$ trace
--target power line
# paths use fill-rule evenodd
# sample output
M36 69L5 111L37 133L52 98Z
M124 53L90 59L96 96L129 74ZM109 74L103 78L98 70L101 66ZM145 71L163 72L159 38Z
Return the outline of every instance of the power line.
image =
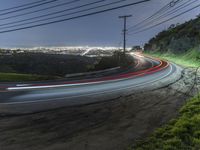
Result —
M159 14L154 17L153 17L150 19L146 21L141 21L144 23L142 24L138 23L137 27L136 25L135 25L129 28L129 31L133 32L133 31L137 30L138 30L147 26L152 23L155 23L156 21L160 21L158 20L163 18L160 16L164 16L163 17L168 13L170 9L170 4L171 2L167 4L169 7L169 9L166 10ZM190 1L192 0L188 0ZM132 31L130 30L134 30Z
M1 13L0 16L6 15L9 14L18 12L29 9L33 8L44 5L58 1L60 0L52 0L50 1L49 1L38 4L26 7L15 10L9 11L10 12Z
M69 18L58 20L45 23L38 24L24 27L12 29L8 30L0 31L0 33L4 33L16 31L21 30L28 29L36 27L43 26L56 23L63 22L70 20L76 19L80 18L94 15L110 11L115 10L122 8L125 8L126 7L135 5L146 2L150 1L152 0L143 0L141 1L135 2L123 5L110 8L99 11L94 12L85 14L83 15L81 15Z
M137 32L137 30L141 30L149 27L152 27L151 23L156 23L156 22L160 23L157 21L162 21L163 19L164 18L165 18L171 15L172 14L173 14L178 11L185 8L190 5L194 3L192 2L188 4L186 3L182 4L184 5L179 5L182 7L177 7L173 9L173 10L164 14L158 18L157 18L153 20L147 24L138 28L139 29L136 29L130 32L129 31L129 35L132 35L130 33L135 32ZM188 0L190 1L192 0ZM177 9L178 8L180 9Z
M100 3L105 1L107 0L98 0L98 1L90 3L89 3L82 5L70 8L64 10L51 13L43 15L30 18L17 21L6 23L4 24L0 24L0 26L10 25L23 22L31 20L33 20L49 16L62 13L65 12L78 9L84 7ZM53 17L40 20L37 20L37 22L46 21L51 19L55 19L56 18L65 16L74 14L86 11L91 10L91 9L85 9L85 10L75 12L67 14L66 14L59 16L55 16ZM25 25L28 24L36 22L34 21L30 22L17 25L5 27L6 28L0 28L1 29L9 28L17 26ZM114 4L112 3L110 4L103 5L100 7L104 6ZM94 9L98 8L97 7L93 7L95 8L91 8ZM122 1L126 1L124 0L119 0Z
M128 0L118 0L120 1L113 2L98 6L82 10L66 14L56 16L47 18L34 21L23 23L15 25L4 27L0 28L0 30L1 30L14 27L18 27L22 26L36 23L41 22L47 21L49 20L56 19L61 17L65 17L70 15L74 15L75 14L84 12L97 9L99 8L110 6L112 5L121 3L126 1ZM74 9L72 8L65 10L57 12L56 12L49 14L41 16L28 19L26 20L32 20L43 17L51 15L53 15L67 11L72 10L70 9ZM107 1L105 0L102 0L98 1L84 5L80 6L79 8L83 6L88 6L92 4L101 3L99 2Z
M4 9L1 9L0 12L5 11L6 11L19 8L31 5L39 3L46 1L48 0L40 0L35 2L34 2L21 5L8 8Z
M168 19L154 25L145 29L138 31L134 33L128 35L130 35L137 34L148 30L158 26L162 24L172 20L180 16L193 10L199 7L200 7L200 4L198 5L183 12L179 13L179 14Z
M169 9L173 7L180 2L184 0L175 0L177 1L173 0L172 1L164 6L152 15L144 20L131 27L128 28L128 30L133 29L131 28L135 28L145 23L146 22L147 22L153 18L157 17L159 15L164 12L168 11ZM173 4L173 6L169 4L173 3L171 2L175 2Z
M179 5L181 6L174 9L170 12L168 12L164 14L158 18L156 18L156 19L151 21L150 23L158 21L161 19L165 18L177 12L186 8L192 4L194 4L193 0L192 2L188 3L184 3L183 5ZM190 0L187 2L192 1ZM146 28L148 26L147 24Z
M176 7L170 11L165 12L167 13L162 14L156 18L154 18L150 20L144 24L135 28L130 29L134 31L131 31L128 33L133 32L137 30L141 30L140 29L150 26L148 25L151 25L151 23L156 23L158 21L162 20L162 19L171 15L185 8L194 3L194 1L196 2L197 0L193 0L193 1L191 0L189 0L179 6Z
M139 30L143 28L148 27L151 23L155 23L160 20L161 20L166 17L171 15L172 14L173 14L181 10L182 9L183 9L192 4L193 4L193 2L189 3L187 3L191 1L192 0L188 0L188 1L184 3L177 7L176 7L170 11L165 12L167 13L162 14L156 18L154 18L150 20L141 26L134 28L130 29L134 31L130 31L133 32L136 30Z
M82 1L80 0L74 0L67 2L63 3L53 6L48 7L41 9L40 9L33 11L28 12L19 14L17 15L10 16L8 17L0 18L0 20L5 20L9 19L23 16L35 13L47 10L61 6L63 6L77 2Z
M170 5L168 4L166 5L158 11L151 16L140 22L133 26L128 28L128 30L129 30L142 24L154 17L156 16L167 9L168 8L170 8L168 6Z

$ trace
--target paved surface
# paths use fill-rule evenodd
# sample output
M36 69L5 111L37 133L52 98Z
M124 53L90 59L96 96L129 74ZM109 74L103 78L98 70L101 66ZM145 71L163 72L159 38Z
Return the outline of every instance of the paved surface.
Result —
M181 78L175 82L161 88L142 91L125 96L121 96L111 100L97 103L72 107L67 107L33 114L5 116L0 116L0 149L3 150L56 150L127 150L127 146L134 144L139 139L147 137L155 128L159 127L178 115L178 111L188 98L194 96L197 92L196 86L194 86L195 76L195 69L184 69ZM200 90L200 73L200 71L196 82Z
M69 87L29 89L20 90L18 91L13 90L0 94L9 97L5 100L1 98L1 106L0 110L12 114L10 115L0 115L0 150L39 150L89 150L120 150L127 149L128 145L132 145L136 140L147 137L154 129L162 125L177 115L179 108L186 102L184 101L196 94L197 92L193 83L197 79L198 89L200 84L199 73L196 79L194 69L185 69L183 70L174 64L170 64L167 68L163 69L147 74L123 80L113 81L102 83ZM49 109L50 107L55 108L54 99L45 101L46 92L48 96L56 94L60 92L56 97L61 99L55 101L67 107L60 108L61 106L56 107L60 109ZM103 90L104 93L99 93L99 98L97 93L84 93L89 90L96 90L96 86L104 87L105 83L108 90ZM59 94L66 94L68 90L77 97L72 99L64 98ZM150 60L142 57L140 61L152 63L151 68L159 63L147 62ZM20 115L15 115L16 113L28 113L37 111L37 113L24 114ZM77 90L84 86L86 91ZM40 112L45 109L44 107L48 108L48 111ZM35 99L37 94L39 94L39 99ZM74 94L77 91L82 95ZM35 97L31 101L31 95ZM40 99L43 94L44 100ZM147 82L141 83L143 79ZM13 84L11 87L15 87ZM93 86L93 88L88 87Z
M52 83L22 84L6 84L0 85L6 87L3 92L0 93L0 112L5 114L10 113L18 114L23 113L31 113L53 109L62 107L80 105L99 102L109 100L124 95L143 90L151 89L158 86L163 86L164 84L168 84L174 81L175 79L180 78L180 68L173 64L168 64L165 62L148 58L141 56L137 56L138 62L137 67L148 66L150 68L139 71L120 74L115 76L111 76L100 78L87 79L78 81ZM162 80L166 82L161 84ZM173 80L169 79L173 77Z

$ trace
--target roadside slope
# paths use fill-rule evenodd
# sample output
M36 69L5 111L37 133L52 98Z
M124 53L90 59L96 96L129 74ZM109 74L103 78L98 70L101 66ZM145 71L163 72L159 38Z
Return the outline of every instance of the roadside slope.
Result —
M66 149L75 150L79 149L96 150L113 150L111 149L120 150L125 149L134 142L141 138L147 137L149 135L158 127L164 124L178 115L179 108L184 104L186 100L194 95L196 90L192 84L195 78L195 71L191 69L185 69L180 80L175 83L163 88L135 94L117 98L110 101L87 105L76 107L71 107L45 112L21 116L4 116L0 117L0 127L1 131L0 142L0 147L5 150L14 149L18 149L23 150L27 149L34 150L38 149L49 150Z
M172 120L161 128L157 129L156 130L152 135L145 140L144 141L136 142L136 143L133 149L138 150L153 150L157 149L170 150L168 149L181 150L200 149L200 142L199 138L200 128L199 123L200 125L200 95L197 95L197 96L191 99L180 109L178 117ZM198 71L196 77L194 85L194 87L196 86L196 95L200 90L200 71Z

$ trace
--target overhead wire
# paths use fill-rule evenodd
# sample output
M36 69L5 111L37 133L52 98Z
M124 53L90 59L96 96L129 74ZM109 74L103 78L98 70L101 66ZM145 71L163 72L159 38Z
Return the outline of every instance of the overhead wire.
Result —
M82 1L80 0L74 0L70 1L62 3L52 6L40 9L39 9L32 11L27 12L19 14L6 17L2 18L0 18L1 21L4 20L15 18L24 16L36 13L44 11L55 8L62 6L68 5L74 3Z
M174 16L169 18L170 19L167 19L161 22L149 27L142 30L137 31L131 34L128 35L130 35L137 34L148 30L158 26L162 24L172 20L180 16L182 16L182 15L187 13L195 9L200 7L200 3L199 5L196 5L196 6L189 9Z
M41 18L50 16L58 14L65 12L72 11L70 10L75 10L81 8L89 6L103 2L108 1L106 0L99 0L91 3L89 3L82 5L70 8L64 10L58 11L51 13L50 13L43 15L38 16L29 18L27 19L20 20L12 22L4 23L5 24L0 24L0 26L10 25L18 23L25 22L31 20L33 20ZM46 21L48 20L57 18L70 15L78 13L83 12L90 10L90 9L86 9L84 10L75 12L67 14L56 16L50 18L40 19L42 20L37 20L37 22ZM32 21L27 23L21 24L20 23L20 26L22 25L24 25L29 24L34 22L36 21ZM14 27L16 26L14 25L15 26L10 26L4 28L9 28ZM95 7L91 9L96 9L98 7ZM126 0L122 0L120 1L124 1ZM111 4L107 4L105 5L109 5ZM15 25L18 27L19 25ZM103 6L105 6L104 4ZM2 29L1 27L0 29Z
M0 13L0 16L4 16L5 15L14 13L29 9L37 7L51 3L58 1L60 0L52 0L45 2L41 3L26 7L14 10L12 10L8 12Z
M135 28L139 26L140 26L146 22L147 22L153 18L157 17L158 16L164 12L168 11L171 7L174 7L174 4L173 6L169 5L175 0L171 1L172 2L168 3L160 9L154 13L154 14L149 17L138 23L133 26L129 27L128 30L133 29L131 28ZM175 4L179 3L180 2L184 0L177 0Z
M59 15L52 17L47 18L33 21L24 23L21 23L16 25L8 26L0 28L0 30L6 29L9 28L22 26L31 24L35 23L42 22L50 20L55 19L62 17L66 17L67 16L76 14L86 12L91 10L95 10L99 8L110 6L112 5L121 3L126 1L128 0L119 0L117 1L116 1L109 3L97 6L90 8L89 8L82 10L70 13ZM45 17L50 15L54 15L60 13L62 13L66 11L72 10L76 7L72 8L71 8L64 10L52 13L45 15L40 16L36 17L27 19L29 20L33 20L38 18ZM105 1L107 0L100 0L92 3L91 3L83 5L77 7L75 8L79 8L95 4Z
M156 22L160 21L169 16L181 10L183 10L189 6L193 4L195 4L193 3L199 0L189 0L180 5L176 7L171 10L164 13L165 14L159 14L161 15L157 17L150 20L144 24L135 28L130 29L129 32L129 33L134 32L137 30L139 30L146 27L151 26L151 25L156 23Z
M46 1L48 0L41 0L33 2L20 5L8 8L2 9L1 8L0 12L5 11L6 11L19 8L31 5L39 3Z
M47 22L33 25L22 27L12 29L0 31L0 33L4 33L16 31L21 30L28 29L36 27L43 26L56 23L63 22L70 20L76 19L80 18L94 15L110 11L115 10L122 8L123 8L135 5L146 2L150 1L152 0L142 0L140 1L134 2L127 4L122 5L114 7L101 10L89 13L88 13L81 15L75 16L68 18L66 18L58 20Z

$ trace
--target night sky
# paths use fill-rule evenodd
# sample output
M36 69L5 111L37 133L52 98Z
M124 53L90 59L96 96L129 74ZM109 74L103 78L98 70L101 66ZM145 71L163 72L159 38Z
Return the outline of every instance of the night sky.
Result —
M0 47L22 47L45 46L119 46L121 39L121 32L123 25L122 20L117 16L130 14L134 16L128 19L128 26L136 24L154 13L166 4L172 0L150 0L152 1L132 6L96 15L73 20L64 22L36 28L7 33L0 34ZM148 41L151 37L155 36L158 32L167 28L173 23L181 23L196 17L200 12L200 7L188 13L167 23L161 25L155 28L136 35L128 36L128 46L137 45L141 45ZM1 0L0 10L3 9L19 5L36 1L37 0ZM90 2L97 1L95 0L82 0L82 1L73 5L72 4L64 7L59 7L59 9L52 9L47 12L38 13L33 15L29 15L18 18L19 19L29 18L34 16L48 13L64 9L83 4ZM9 22L17 20L17 19L4 20L6 21L0 21L0 24ZM36 9L45 7L55 5L54 3L39 7ZM61 1L56 3L62 3L70 0L60 0ZM193 5L197 5L200 1L196 0ZM27 10L18 13L25 13L31 10ZM0 16L0 18L12 15L10 14L4 16ZM141 0L129 0L129 2L137 1ZM108 2L115 1L113 0L108 0Z

